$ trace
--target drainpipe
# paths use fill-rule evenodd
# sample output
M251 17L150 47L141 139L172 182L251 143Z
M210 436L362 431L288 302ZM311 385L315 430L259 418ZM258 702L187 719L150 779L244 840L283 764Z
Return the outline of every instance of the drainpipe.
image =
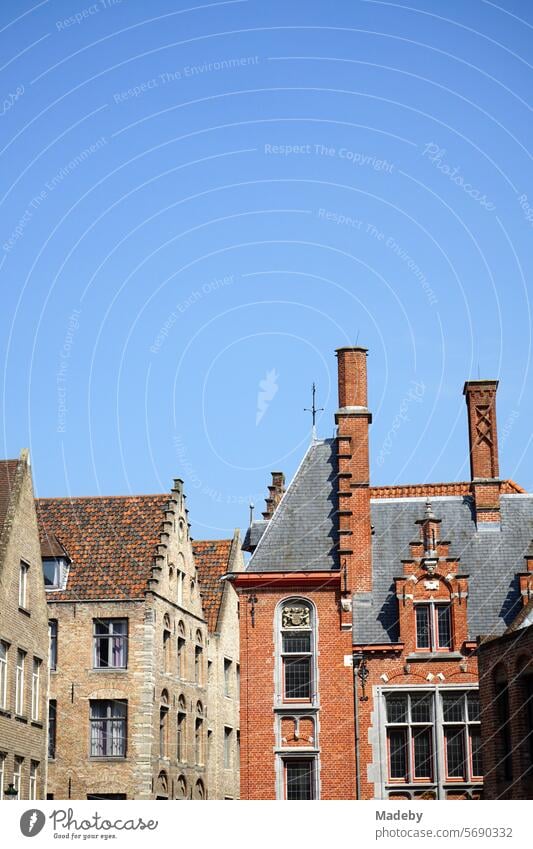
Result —
M362 654L353 652L352 656L353 676L354 721L355 741L355 757L356 779L356 800L361 800L360 785L360 748L359 725L359 706L358 683L358 673L360 664L363 658Z

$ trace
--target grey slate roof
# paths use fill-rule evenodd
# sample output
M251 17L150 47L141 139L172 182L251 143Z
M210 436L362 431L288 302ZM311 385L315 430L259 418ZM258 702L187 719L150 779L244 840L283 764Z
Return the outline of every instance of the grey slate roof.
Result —
M246 551L251 551L258 545L261 538L269 523L269 520L253 520L246 532L242 547Z
M470 575L468 605L469 637L504 633L522 608L517 573L526 570L524 558L530 547L533 536L533 495L523 494L501 495L501 530L477 530L470 496L435 496L431 501L435 516L442 520L441 539L450 541L450 555L460 557L460 573ZM337 470L335 440L325 440L311 445L280 504L269 522L254 522L246 538L257 546L247 566L247 571L263 572L332 570L339 568L337 550L336 484ZM371 519L373 527L373 589L371 594L356 594L353 599L354 643L399 642L397 600L395 596L394 578L403 574L402 560L410 556L410 542L418 538L417 520L423 518L426 499L418 496L401 498L371 498Z
M313 443L308 450L294 478L279 504L247 566L247 571L298 571L303 570L318 571L339 569L336 548L336 460L334 439Z
M432 499L433 513L442 520L441 538L451 542L450 555L460 557L460 573L469 575L468 619L470 640L481 634L500 634L510 625L522 607L516 573L526 570L524 558L533 535L533 495L503 495L501 499L501 530L488 530L478 531L473 517L471 500L467 497L445 497ZM408 499L372 499L371 504L371 515L374 528L373 543L373 588L371 596L355 594L354 599L354 642L377 643L398 641L397 602L394 591L394 578L403 574L402 558L410 558L409 542L419 538L415 521L423 517L425 499Z

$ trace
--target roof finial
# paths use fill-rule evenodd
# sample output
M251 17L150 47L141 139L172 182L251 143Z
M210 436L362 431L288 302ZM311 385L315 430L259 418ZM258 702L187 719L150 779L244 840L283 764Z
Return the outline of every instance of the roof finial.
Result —
M249 522L250 526L252 525L253 521L253 514L255 506L253 502L250 502L249 506L250 514L250 520Z
M317 408L315 403L316 393L316 385L313 381L312 388L312 408L304 408L304 411L309 411L312 415L312 440L316 441L317 437L316 428L316 413L325 409L323 408Z
M432 506L429 497L426 502L425 511L425 517L427 520L434 519L435 517L432 510Z

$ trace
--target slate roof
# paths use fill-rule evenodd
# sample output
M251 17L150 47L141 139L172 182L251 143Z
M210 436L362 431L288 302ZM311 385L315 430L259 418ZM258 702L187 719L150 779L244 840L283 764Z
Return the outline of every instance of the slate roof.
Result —
M337 509L336 488L337 466L334 440L313 443L308 450L294 478L269 522L248 564L246 571L287 571L296 570L325 571L339 568L336 546L336 513Z
M65 549L71 561L66 590L53 593L53 600L142 598L145 592L164 517L163 510L170 497L168 494L137 496L35 499L44 556L58 545Z
M371 520L373 527L373 593L354 596L354 643L398 642L397 603L394 593L394 578L403 572L402 559L410 556L409 543L418 537L417 520L423 517L426 497L430 497L436 517L442 519L442 538L451 541L450 554L460 557L460 572L470 574L469 617L470 638L474 639L478 634L501 633L511 624L522 606L516 573L525 570L524 558L533 536L533 498L512 481L505 481L502 486L501 509L501 531L478 531L473 514L468 482L408 485L371 488ZM246 568L250 572L305 570L326 570L339 568L336 550L336 472L335 439L312 444L272 519L267 523L255 522L245 539L256 541L257 546Z
M5 521L9 507L10 501L19 464L19 460L0 460L0 536L3 531Z
M203 609L208 624L208 628L211 633L217 631L217 623L225 585L220 579L223 575L231 570L230 564L233 540L224 539L222 540L206 540L193 542L193 551L199 577Z

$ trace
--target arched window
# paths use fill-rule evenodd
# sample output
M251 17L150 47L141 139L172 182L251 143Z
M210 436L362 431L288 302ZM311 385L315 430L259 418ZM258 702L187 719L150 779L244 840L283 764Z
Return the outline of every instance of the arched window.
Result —
M495 738L495 742L497 770L501 780L512 780L512 753L511 736L509 690L507 674L504 664L499 664L494 671L494 687L497 728Z
M291 599L283 602L279 609L279 694L283 702L311 702L315 700L316 670L316 642L314 609L310 602L303 599Z
M180 762L187 762L187 757L186 748L187 744L186 735L186 701L184 696L180 694L178 701L177 726L177 760Z
M178 624L177 651L177 674L179 678L184 679L186 678L186 673L185 650L186 640L185 636L186 632L184 623L181 619Z
M198 700L196 707L195 730L195 760L197 765L202 765L205 761L205 752L204 729L203 707L201 702Z
M197 780L195 787L194 798L198 800L204 800L206 797L204 784L201 780Z
M195 643L196 641L195 650L195 682L200 685L204 684L203 661L203 641L202 632L198 629L196 632Z
M157 784L157 788L156 799L168 799L168 777L165 771L161 771L158 776Z
M160 757L168 757L168 725L169 703L169 696L168 692L165 688L161 693L160 716Z
M177 791L176 795L177 799L182 800L187 799L187 783L186 779L184 775L180 775L177 780Z
M169 614L165 614L163 625L163 668L166 673L170 671L171 636L171 626Z

